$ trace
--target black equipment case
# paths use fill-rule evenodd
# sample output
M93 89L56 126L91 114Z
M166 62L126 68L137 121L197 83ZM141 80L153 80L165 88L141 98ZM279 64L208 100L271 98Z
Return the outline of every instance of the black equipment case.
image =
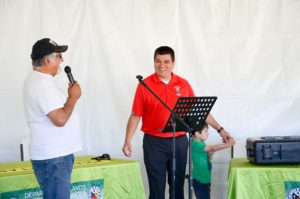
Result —
M247 138L246 145L247 153L247 157L249 161L255 164L263 164L267 165L278 164L300 164L300 136L267 136L265 137L257 137Z

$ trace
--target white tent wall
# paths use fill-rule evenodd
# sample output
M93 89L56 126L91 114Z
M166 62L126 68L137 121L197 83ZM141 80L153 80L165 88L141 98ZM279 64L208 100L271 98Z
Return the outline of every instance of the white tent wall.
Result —
M234 157L246 157L245 142L247 137L270 135L300 135L300 55L300 1L296 0L163 0L109 0L0 0L0 97L1 101L0 106L0 162L20 161L19 144L30 134L24 116L22 93L24 80L31 69L30 53L33 43L40 38L49 37L60 44L69 44L69 50L63 54L64 60L61 66L70 65L75 78L81 85L83 94L76 108L81 116L84 149L76 155L98 155L108 153L117 158L124 158L121 149L123 145L127 120L129 116L136 86L138 82L135 77L137 73L146 76L153 72L153 52L158 46L168 45L174 48L176 53L176 61L175 72L189 80L197 96L219 96L211 113L236 139L237 143L234 149ZM213 162L213 198L225 198L230 149L215 154ZM138 130L132 141L134 153L132 158L140 161L143 166L142 143L143 134ZM56 77L58 84L66 94L68 81L65 74L61 74ZM209 144L219 143L220 139L216 132L210 128ZM146 194L148 190L144 166L142 171Z

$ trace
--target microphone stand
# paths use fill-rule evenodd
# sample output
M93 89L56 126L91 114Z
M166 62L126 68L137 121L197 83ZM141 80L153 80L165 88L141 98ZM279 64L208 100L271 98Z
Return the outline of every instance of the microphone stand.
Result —
M189 148L188 146L189 152L189 173L188 178L189 192L189 199L192 199L192 184L191 165L191 143L192 133L194 130L180 117L165 103L161 100L159 96L155 95L157 94L153 92L143 80L143 78L141 75L137 75L136 77L140 83L142 85L156 98L160 101L163 106L168 109L171 114L171 118L173 130L172 140L173 144L172 149L173 147L173 151L172 172L172 198L175 198L175 182L176 164L175 141L176 123L176 119L182 123L188 131L189 133Z

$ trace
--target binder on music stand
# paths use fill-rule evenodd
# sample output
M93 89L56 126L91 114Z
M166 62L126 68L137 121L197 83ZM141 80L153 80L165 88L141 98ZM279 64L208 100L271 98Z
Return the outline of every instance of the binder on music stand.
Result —
M176 127L176 132L183 131L188 131L187 127L180 121L182 120L187 124L188 124L191 129L195 131L201 130L203 127L206 119L213 106L217 99L217 97L180 97L177 101L174 107L173 111L177 116L175 117ZM173 131L172 120L173 114L171 113L167 122L162 132L171 132Z

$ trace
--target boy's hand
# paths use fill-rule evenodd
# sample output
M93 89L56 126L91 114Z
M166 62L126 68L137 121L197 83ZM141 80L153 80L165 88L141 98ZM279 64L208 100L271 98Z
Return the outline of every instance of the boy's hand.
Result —
M235 144L235 140L231 137L230 139L229 137L228 143L231 147L232 146Z

